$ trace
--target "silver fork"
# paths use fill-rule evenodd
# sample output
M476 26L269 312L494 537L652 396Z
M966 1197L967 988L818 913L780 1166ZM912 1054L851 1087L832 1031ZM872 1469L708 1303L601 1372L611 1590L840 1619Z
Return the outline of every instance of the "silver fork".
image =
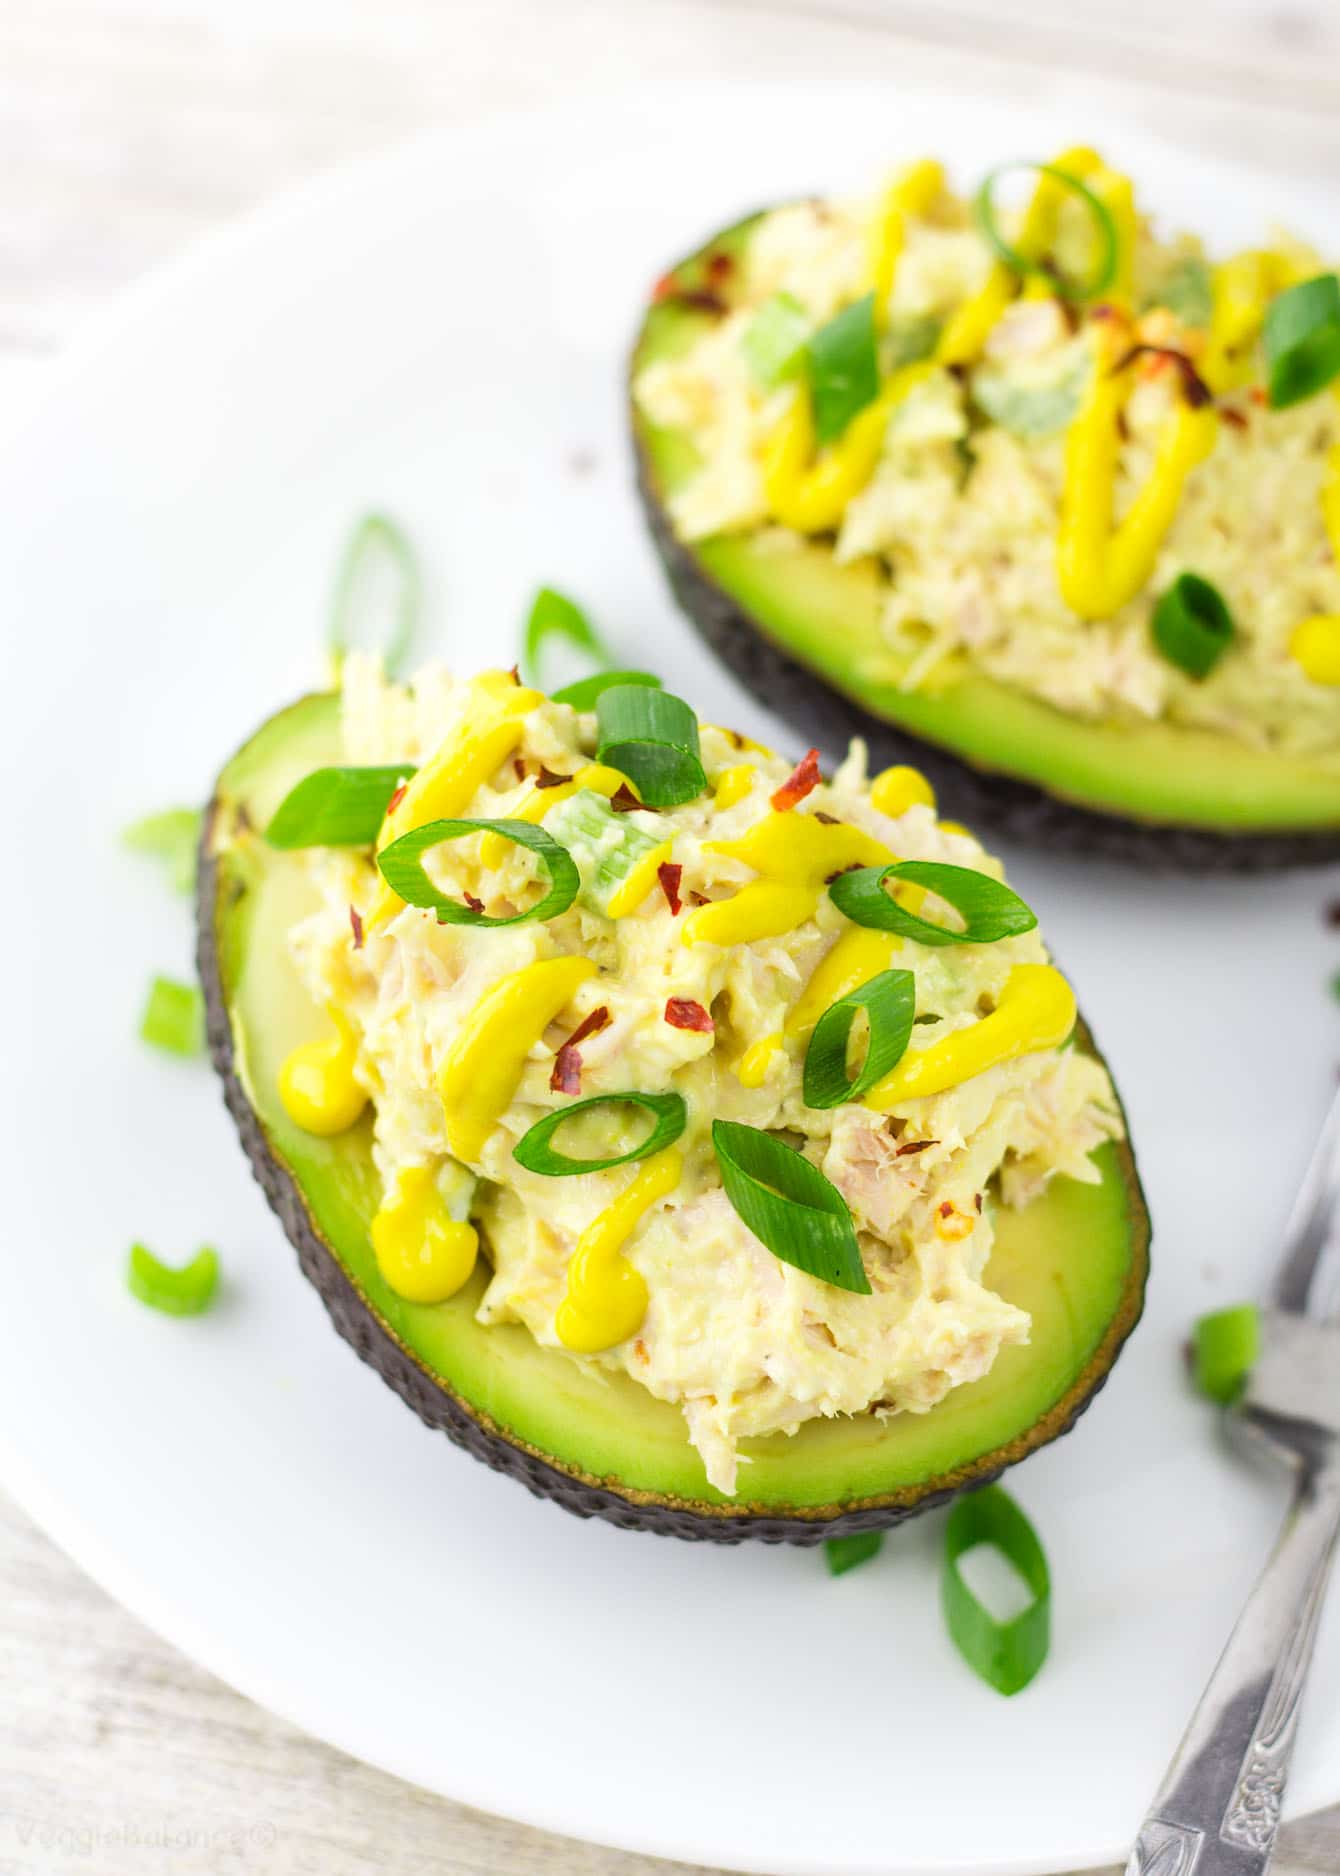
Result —
M1306 1677L1340 1529L1340 1100L1337 1094L1290 1220L1285 1252L1262 1313L1262 1351L1244 1394L1226 1413L1234 1434L1292 1467L1293 1498L1280 1537L1241 1614L1165 1778L1128 1861L1126 1876L1261 1876L1271 1860Z

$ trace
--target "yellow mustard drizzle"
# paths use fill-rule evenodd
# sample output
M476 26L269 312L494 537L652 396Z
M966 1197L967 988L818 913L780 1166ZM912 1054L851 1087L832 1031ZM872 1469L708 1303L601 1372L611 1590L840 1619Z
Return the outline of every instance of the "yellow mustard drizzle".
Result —
M1151 577L1162 542L1175 517L1188 476L1212 450L1218 433L1218 415L1212 403L1194 409L1182 396L1161 430L1151 471L1120 522L1114 524L1113 504L1120 445L1120 416L1135 381L1130 368L1114 373L1100 352L1091 386L1066 435L1063 499L1057 545L1057 575L1063 600L1079 617L1094 620L1110 617L1135 596Z
M943 167L933 160L923 159L912 164L898 174L887 191L872 232L870 275L877 325L884 323L898 263L906 241L908 219L924 217L944 187Z
M1292 656L1312 682L1325 686L1340 686L1340 615L1313 615L1300 623L1292 632L1289 649Z
M757 770L751 764L739 764L723 770L716 781L713 803L715 810L721 811L736 805L750 793Z
M902 946L902 938L895 933L853 926L842 934L817 967L788 1015L786 1029L787 1038L804 1039L831 1005L892 966L893 959Z
M429 1304L445 1301L459 1290L474 1271L479 1237L472 1223L451 1218L430 1166L413 1166L399 1171L394 1190L372 1220L370 1234L380 1273L396 1294L412 1302Z
M752 1089L760 1087L765 1080L773 1057L783 1046L782 1032L773 1032L755 1043L743 1053L735 1065L734 1073L742 1086Z
M282 1104L292 1120L306 1132L324 1137L343 1133L357 1121L370 1097L353 1075L358 1046L354 1030L340 1010L333 1005L327 1010L336 1031L333 1036L300 1044L286 1058L279 1071L278 1088Z
M847 505L869 482L880 456L888 420L899 403L933 372L931 361L909 364L892 374L873 402L851 419L840 439L817 454L811 400L804 387L800 387L763 447L763 490L769 510L782 525L807 534L835 529Z
M556 1312L555 1331L562 1345L577 1353L597 1353L635 1335L646 1314L648 1294L644 1278L621 1252L651 1206L674 1190L682 1177L683 1159L677 1147L667 1147L644 1162L629 1185L581 1234L569 1265L565 1294Z
M1208 344L1199 366L1200 374L1211 389L1218 393L1245 382L1252 370L1251 346L1262 326L1269 302L1293 280L1295 271L1282 255L1268 250L1247 250L1219 264L1212 273L1212 308Z
M865 1095L865 1106L886 1113L908 1101L942 1092L1001 1063L1031 1052L1057 1047L1069 1036L1076 1020L1076 1002L1067 981L1050 965L1016 965L1008 976L997 1008L989 1015L914 1054L909 1053Z
M758 820L737 840L707 843L703 851L738 861L753 868L761 877L739 889L732 898L700 907L685 920L681 941L687 945L707 942L725 946L784 935L814 915L825 880L851 865L887 864L895 855L864 831L846 823L827 824L808 814L774 811Z
M607 903L607 913L610 918L618 919L635 912L651 891L657 887L660 867L670 861L674 840L668 839L657 846L636 863L611 895Z
M897 818L914 805L925 805L933 810L936 805L935 791L929 781L918 769L905 765L893 765L875 776L870 785L870 800L876 810L892 818Z
M514 1094L529 1053L578 988L597 968L591 960L578 955L539 960L497 982L477 1003L462 1024L438 1071L438 1091L443 1104L449 1151L461 1161L477 1161L485 1143Z

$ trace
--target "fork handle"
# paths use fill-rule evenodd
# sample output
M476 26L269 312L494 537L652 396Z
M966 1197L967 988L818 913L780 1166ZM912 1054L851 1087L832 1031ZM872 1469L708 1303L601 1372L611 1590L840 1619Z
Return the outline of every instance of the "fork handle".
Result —
M1305 1468L1299 1471L1287 1520L1210 1680L1131 1853L1126 1876L1262 1876L1270 1862L1297 1725L1301 1698L1340 1528L1340 1472Z

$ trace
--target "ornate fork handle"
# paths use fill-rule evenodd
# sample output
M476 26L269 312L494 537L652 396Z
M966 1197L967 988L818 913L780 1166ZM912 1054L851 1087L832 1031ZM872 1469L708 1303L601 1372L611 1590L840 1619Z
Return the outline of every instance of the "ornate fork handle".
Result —
M1268 1866L1279 1820L1303 1688L1340 1528L1340 1471L1305 1465L1300 1468L1287 1521L1206 1689L1131 1854L1126 1876L1261 1876Z

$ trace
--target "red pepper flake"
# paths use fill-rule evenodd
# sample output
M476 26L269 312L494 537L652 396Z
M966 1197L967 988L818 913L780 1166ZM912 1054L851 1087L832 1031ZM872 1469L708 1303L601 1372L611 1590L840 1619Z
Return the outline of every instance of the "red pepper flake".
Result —
M691 890L689 894L690 901L696 906L702 906L711 903L708 895L696 890Z
M542 763L535 779L535 786L537 790L544 790L565 784L571 780L570 776L551 771Z
M682 904L679 893L683 870L682 865L677 863L661 863L657 870L658 879L673 917L677 917L682 909Z
M524 760L519 757L514 757L512 766L518 781L524 781L528 773L527 766Z
M675 296L678 291L678 282L675 274L671 272L663 275L656 281L652 291L653 302L660 303Z
M476 914L483 913L483 901L472 894L467 890L463 890L463 897L470 910Z
M1245 414L1230 406L1220 406L1220 413L1221 419L1232 427L1239 430L1245 430L1249 427L1247 418Z
M720 285L733 274L735 265L733 257L728 252L716 251L707 258L705 271L710 282L714 285Z
M825 877L825 883L830 885L836 880L846 874L854 871L863 870L859 862L854 862Z
M1117 376L1142 356L1151 356L1164 367L1171 365L1176 367L1181 376L1183 393L1189 406L1194 409L1213 403L1213 395L1186 354L1174 348L1145 343L1140 343L1130 348L1114 365L1111 375Z
M811 748L801 760L788 778L771 796L771 806L778 812L788 811L805 798L822 780L819 768L819 758L817 748Z
M607 1027L611 1021L610 1011L607 1006L602 1005L593 1010L586 1016L568 1039L568 1044L578 1044Z
M980 1191L975 1194L975 1204L978 1214L981 1214L983 1210L983 1196Z
M821 824L829 826L833 826L841 824L838 818L821 810L815 810L813 818Z
M519 665L515 664L509 668L508 674L514 685L520 686L521 680Z
M895 1157L901 1157L907 1155L918 1154L939 1143L932 1139L908 1141L896 1147Z
M387 817L394 813L405 797L407 790L407 783L401 783L392 794L389 801L385 812Z
M943 1218L948 1218L954 1215L955 1211L955 1207L951 1201L946 1200L940 1204L938 1209L939 1215Z
M350 904L349 909L349 919L353 936L353 947L356 951L363 949L364 939L364 928L362 919L356 907Z
M618 789L610 799L609 804L611 809L616 812L628 812L641 808L643 804L626 783L621 783Z
M1255 384L1249 390L1248 394L1252 402L1260 406L1264 406L1267 400L1265 388Z
M695 1000L676 997L672 997L667 1000L663 1019L674 1028L708 1034L714 1033L714 1025L708 1010Z
M610 1014L607 1006L600 1006L585 1018L557 1052L549 1084L551 1091L575 1095L580 1093L582 1064L579 1046L586 1038L598 1032L610 1023Z

